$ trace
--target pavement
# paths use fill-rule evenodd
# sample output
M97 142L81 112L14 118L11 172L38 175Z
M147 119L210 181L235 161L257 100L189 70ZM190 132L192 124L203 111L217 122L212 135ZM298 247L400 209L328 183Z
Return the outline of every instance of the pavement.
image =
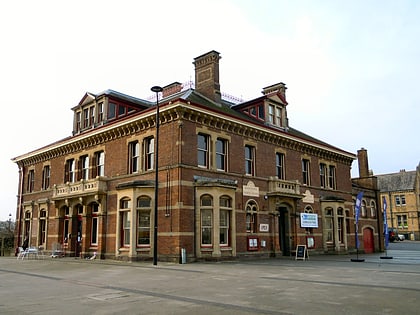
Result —
M0 314L203 314L384 314L418 314L420 306L420 254L415 251L387 251L386 255L393 259L382 258L385 254L357 255L331 255L310 256L308 260L296 260L292 257L240 261L206 262L180 264L160 262L154 267L151 262L123 262L108 260L85 260L73 258L53 258L17 260L13 257L0 257Z

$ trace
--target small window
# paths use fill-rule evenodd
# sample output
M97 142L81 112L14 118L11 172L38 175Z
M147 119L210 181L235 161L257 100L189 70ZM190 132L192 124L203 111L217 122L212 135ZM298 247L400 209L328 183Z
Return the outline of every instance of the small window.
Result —
M42 189L45 190L49 188L50 186L50 167L51 166L47 165L43 167L42 182Z
M139 151L139 143L138 141L134 141L129 143L129 172L130 174L135 173L139 171L139 158L140 160Z
M145 168L143 169L148 170L152 170L154 167L154 163L155 157L154 153L155 149L155 144L154 139L153 137L149 137L144 140L144 153L145 157L144 158Z
M303 184L306 185L310 185L310 161L306 159L302 159L302 176Z
M326 187L326 186L327 180L326 182L327 174L327 169L326 164L322 163L320 163L320 186L324 188Z
M75 182L76 178L76 174L75 161L74 159L70 159L66 161L65 168L65 175L64 182L71 182L69 183Z
M117 105L113 103L109 103L108 106L108 112L107 116L108 120L113 119L116 117L116 111Z
M278 178L279 179L284 180L285 178L285 172L284 165L285 155L282 153L276 153L276 175Z
M262 120L264 120L265 116L264 110L264 106L263 105L259 105L261 106L258 106L258 118Z
M202 134L198 134L197 140L198 156L197 155L198 161L198 166L208 168L209 166L209 136Z
M104 117L102 116L104 116L103 107L103 103L100 103L96 106L98 106L98 109L97 122L100 123L102 122Z
M100 176L104 176L104 174L105 160L104 162L105 155L103 151L100 151L95 153L95 158L94 160L95 164L93 170L93 177Z
M255 174L255 149L253 146L247 145L245 147L245 174L254 176Z
M227 141L223 139L219 138L216 141L216 162L217 170L226 171L227 169Z
M127 112L127 108L125 106L119 105L118 108L118 116L124 116Z
M249 233L256 233L257 231L257 205L255 201L251 200L247 202L246 209L246 231Z

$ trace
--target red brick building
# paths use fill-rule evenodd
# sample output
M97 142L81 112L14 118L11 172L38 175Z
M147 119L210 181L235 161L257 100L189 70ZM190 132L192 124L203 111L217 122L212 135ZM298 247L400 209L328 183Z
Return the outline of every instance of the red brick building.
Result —
M159 260L179 260L181 249L186 249L188 260L233 258L251 256L291 255L298 244L305 244L312 251L322 253L346 252L354 248L354 221L350 167L356 156L305 134L291 127L287 116L286 85L281 83L264 88L262 97L238 104L222 99L219 81L219 52L212 51L194 59L195 73L195 88L186 87L177 82L164 87L159 97L159 131L158 172L155 168L156 136L156 101L150 102L109 90L96 95L87 93L74 109L73 135L69 137L12 159L19 166L20 181L17 214L17 246L28 235L32 246L44 246L48 252L60 245L67 255L81 257L97 252L100 258L144 260L153 258L155 224L155 177L158 173L158 195L157 248Z

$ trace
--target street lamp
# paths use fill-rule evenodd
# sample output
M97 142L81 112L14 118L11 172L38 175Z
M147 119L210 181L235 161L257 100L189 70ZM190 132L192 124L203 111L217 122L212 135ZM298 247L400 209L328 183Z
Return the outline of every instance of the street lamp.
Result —
M9 213L8 228L9 232L11 232L11 219L12 215L13 214Z
M158 240L157 236L158 230L158 182L158 154L159 132L159 93L163 91L163 88L159 86L153 86L150 90L156 93L156 128L155 151L155 193L154 216L154 234L153 257L153 265L157 265L158 252L157 249L158 248L157 244Z

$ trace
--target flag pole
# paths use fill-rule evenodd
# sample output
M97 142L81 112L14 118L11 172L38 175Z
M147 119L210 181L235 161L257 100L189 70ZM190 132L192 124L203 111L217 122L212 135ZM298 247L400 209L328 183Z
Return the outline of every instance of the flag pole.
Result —
M355 241L357 257L356 259L352 258L351 261L354 262L363 262L366 260L364 259L359 259L359 247L358 228L358 223L359 219L360 207L362 201L363 195L363 191L359 192L356 199L355 210Z
M385 256L382 256L379 258L384 259L393 259L393 257L387 255L387 250L389 242L389 234L387 222L387 216L386 212L387 208L387 204L385 196L383 196L383 213L384 231L384 240Z

